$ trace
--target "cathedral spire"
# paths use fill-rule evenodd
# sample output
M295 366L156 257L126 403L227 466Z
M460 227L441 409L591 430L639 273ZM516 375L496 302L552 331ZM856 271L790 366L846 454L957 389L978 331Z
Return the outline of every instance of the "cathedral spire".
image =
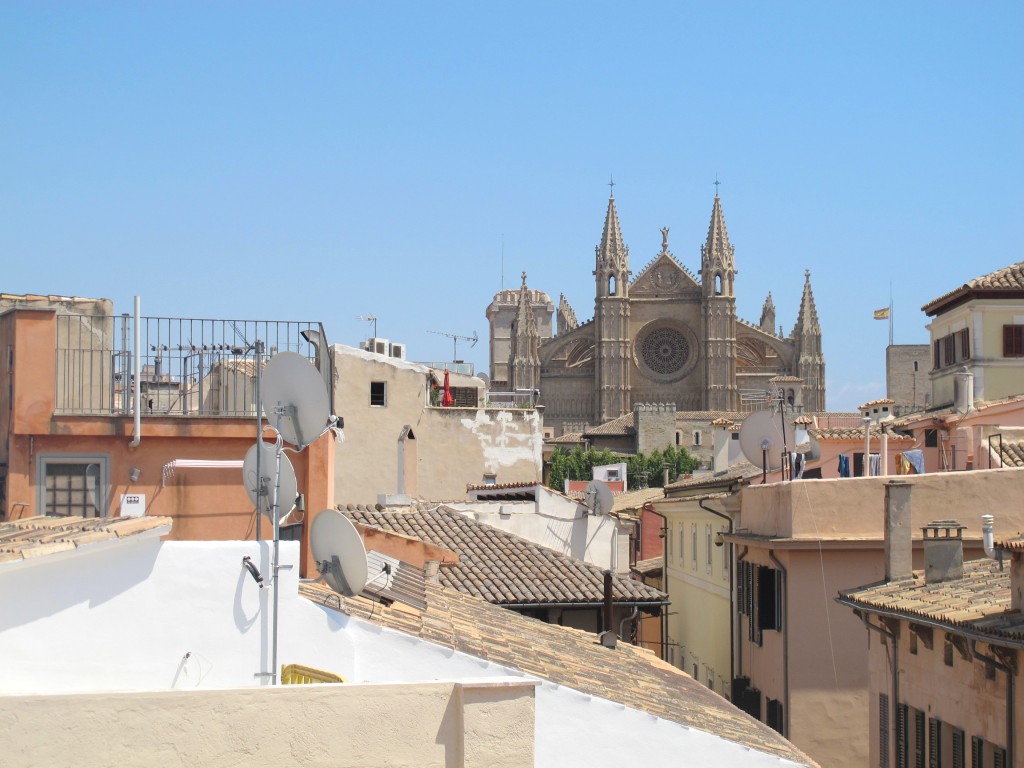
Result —
M729 242L728 235L720 198L716 192L704 251L707 257L719 254L728 254L732 250Z
M734 279L736 272L734 262L735 248L730 244L720 198L716 193L714 201L706 242L701 248L702 263L701 268L703 291L705 297L718 296L734 297Z
M799 337L805 334L816 334L820 336L821 331L813 295L810 278L810 270L805 270L805 282L796 324L793 331L793 337Z
M770 290L763 305L760 323L761 329L774 334L776 312L772 297Z
M596 251L598 270L602 267L613 269L628 269L628 249L624 244L620 228L614 195L610 195L604 227L600 243L597 247Z
M522 284L520 289L516 317L512 325L510 357L509 361L510 381L513 390L531 390L538 389L540 383L539 336L534 309L531 302L530 291L527 286L527 276L525 270L522 274Z

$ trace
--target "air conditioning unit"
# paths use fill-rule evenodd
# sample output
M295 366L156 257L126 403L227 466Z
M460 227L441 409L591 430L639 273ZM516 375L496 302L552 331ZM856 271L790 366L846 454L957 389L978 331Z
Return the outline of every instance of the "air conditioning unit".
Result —
M360 343L359 348L362 350L391 357L390 350L391 345L387 339L371 338L366 341Z
M405 360L405 344L395 343L390 344L390 357Z

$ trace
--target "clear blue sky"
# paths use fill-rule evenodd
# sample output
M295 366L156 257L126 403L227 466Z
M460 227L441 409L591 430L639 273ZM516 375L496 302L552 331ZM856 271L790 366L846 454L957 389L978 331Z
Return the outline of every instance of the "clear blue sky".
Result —
M670 226L670 249L696 273L717 178L739 272L736 287L740 317L756 322L769 289L787 334L795 321L805 267L810 269L824 335L830 408L846 410L883 393L887 324L870 318L894 293L897 344L927 340L921 305L971 278L1024 259L1024 3L1001 3L384 3L6 3L0 6L0 290L112 298L120 313L141 293L144 315L321 320L332 341L355 344L371 330L357 315L377 315L379 336L406 342L414 360L450 360L452 343L429 329L481 337L474 350L460 343L459 354L487 370L486 307L501 284L504 237L504 286L515 288L524 269L531 286L568 297L581 321L593 316L593 264L612 173L623 232L636 273L660 250L660 226Z

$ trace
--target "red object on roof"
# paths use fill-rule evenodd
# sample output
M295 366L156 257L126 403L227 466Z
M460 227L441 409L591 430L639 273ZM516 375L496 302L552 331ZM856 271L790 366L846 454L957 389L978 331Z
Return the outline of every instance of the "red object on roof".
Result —
M443 395L441 401L441 405L444 407L451 407L454 403L454 398L451 392L450 383L450 376L449 371L446 367L445 371L444 380Z

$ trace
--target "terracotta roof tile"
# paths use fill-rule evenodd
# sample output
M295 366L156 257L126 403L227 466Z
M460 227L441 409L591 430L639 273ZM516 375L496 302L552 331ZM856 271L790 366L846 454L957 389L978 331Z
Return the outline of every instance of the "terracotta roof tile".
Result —
M584 436L597 435L601 436L630 435L635 434L635 420L634 413L630 412L598 426L589 428L584 432Z
M923 572L916 572L911 579L867 586L852 590L841 591L839 595L855 605L870 608L879 613L894 615L910 620L919 617L992 636L1024 643L1024 616L1018 611L1010 611L1011 597L1010 593L1009 570L1000 570L1000 564L996 560L982 559L964 563L964 576L959 579L929 584L925 583Z
M152 531L158 535L169 532L172 521L170 517L118 517L96 518L47 516L35 516L0 523L0 564L31 559L61 552L71 551L90 544L127 538Z
M571 444L582 443L584 439L583 434L575 432L573 433L566 433L560 436L547 439L543 442L551 444Z
M1013 441L1003 439L1002 444L994 443L991 446L991 451L997 461L1001 460L1002 466L1011 467L1024 467L1024 439ZM998 466L994 462L993 466Z
M372 510L362 507L341 509L352 520L367 526L395 532L435 544L458 553L461 565L441 570L441 583L465 593L477 594L496 604L567 603L599 604L603 599L603 570L597 566L577 560L509 533L476 521L443 505L434 509ZM613 578L613 596L617 603L659 605L666 599L663 593L621 574Z
M880 398L865 403L858 408L863 409L873 407L877 405L890 405L895 404L894 400L887 398Z
M818 441L839 440L864 440L864 428L834 428L832 429L811 429L807 432ZM915 442L913 437L890 432L888 436L889 442ZM870 428L870 435L872 440L879 440L882 434L880 428Z
M716 736L802 765L815 766L813 761L774 731L746 714L683 672L641 648L620 642L614 650L601 646L593 634L532 619L440 585L427 583L426 611L398 611L361 597L345 598L314 582L299 585L303 596L326 607L379 626L386 627L532 675L559 685Z
M929 315L935 315L950 305L954 305L968 299L973 295L981 293L1004 292L1011 294L1018 294L1024 291L1024 262L1018 262L980 277L974 278L961 286L933 300L924 306L922 310Z
M663 489L667 492L687 488L691 489L706 486L715 486L724 482L742 480L752 477L761 473L761 469L746 461L741 461L731 466L722 473L705 472L681 477Z

